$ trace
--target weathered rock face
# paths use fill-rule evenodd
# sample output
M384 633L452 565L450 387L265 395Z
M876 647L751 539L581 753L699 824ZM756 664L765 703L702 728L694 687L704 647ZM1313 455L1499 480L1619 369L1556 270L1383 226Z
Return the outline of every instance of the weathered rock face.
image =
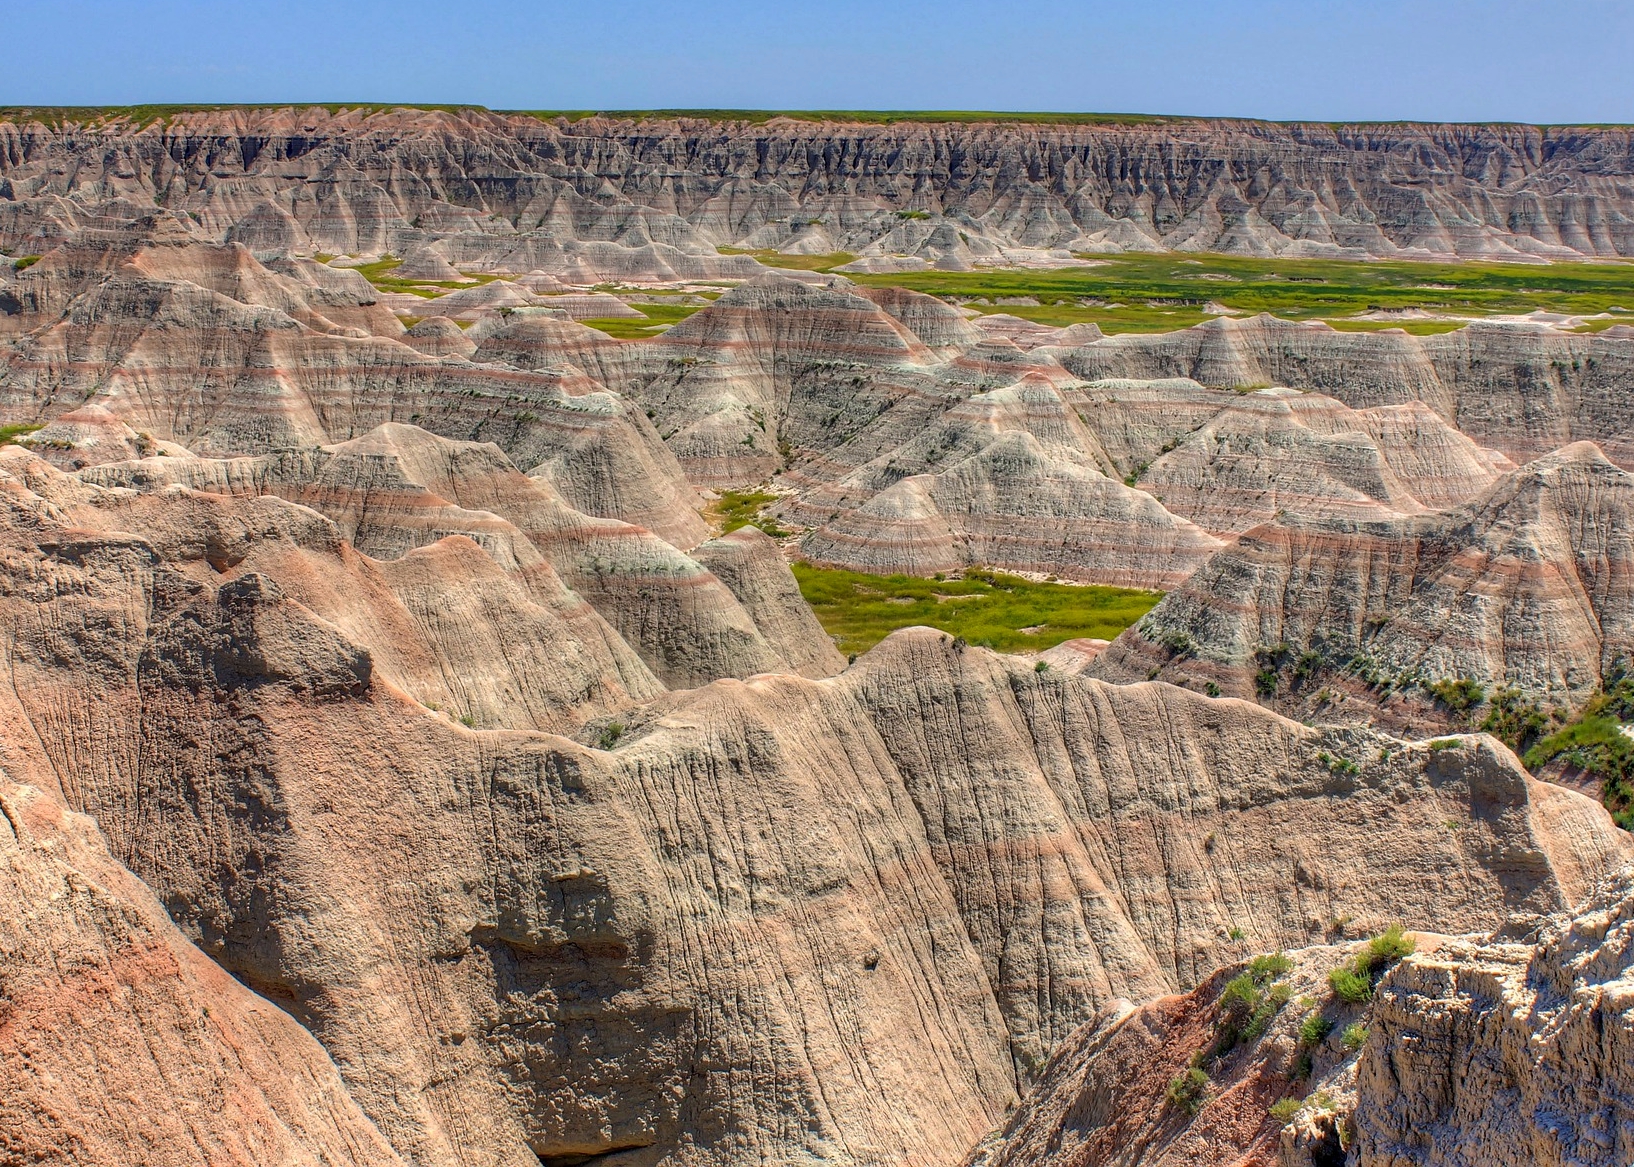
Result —
M1286 968L1261 961L1256 1003L1234 1000L1224 992L1235 977L1255 975L1248 961L1232 963L1189 992L1137 1005L1120 1001L1065 1039L1022 1104L966 1158L966 1167L1208 1167L1276 1163L1284 1141L1297 1145L1302 1127L1332 1127L1332 1110L1354 1098L1356 1052L1341 1045L1342 1029L1365 1016L1365 1009L1331 999L1325 974L1353 957L1357 945L1334 943L1284 953ZM1271 1105L1285 1098L1309 1098L1304 1113L1286 1125L1268 1112ZM1327 1022L1327 1034L1313 1042L1301 1039L1300 1024L1314 1013ZM1193 1070L1203 1071L1190 1097L1172 1097L1171 1085ZM1258 1009L1264 1011L1256 1032L1251 1024ZM1334 1138L1339 1164L1345 1159Z
M184 113L140 129L128 122L50 126L26 118L0 123L0 180L7 205L0 245L34 250L78 226L90 207L115 199L191 213L216 239L233 238L253 248L406 255L429 246L457 268L482 260L497 270L553 272L586 283L633 278L712 278L741 272L752 260L715 255L715 243L819 253L843 248L867 256L909 255L945 266L1072 249L1198 250L1258 254L1580 257L1634 254L1627 179L1634 171L1628 130L1505 126L1329 126L1171 120L1146 125L863 125L776 120L764 125L694 121L541 120L482 112L284 110Z
M402 1161L351 1099L327 1053L291 1016L242 986L183 937L149 889L115 861L93 822L64 810L41 791L0 778L0 1100L0 1156L13 1163L128 1163L146 1167L299 1165L400 1167Z
M334 531L320 516L282 501L88 487L32 461L8 469L0 602L9 683L0 686L0 765L98 818L114 849L207 953L304 1023L332 1054L352 1097L406 1159L505 1165L600 1153L624 1163L736 1163L748 1158L953 1161L995 1123L1065 1035L1117 997L1145 998L1196 984L1233 949L1233 927L1255 948L1303 943L1342 913L1363 927L1401 918L1488 929L1508 911L1554 912L1629 854L1627 840L1589 800L1535 783L1490 742L1434 752L1363 734L1319 734L1246 703L1212 701L1157 684L1115 688L964 648L932 630L901 632L831 680L770 675L671 694L627 712L607 751L536 733L467 730L406 696L386 659L291 595L231 533L282 515Z
M1511 463L1501 455L1478 447L1421 403L1352 411L1330 397L1284 390L1262 390L1243 397L1182 439L1172 451L1160 455L1140 476L1140 485L1161 500L1165 508L1216 534L1237 535L1287 512L1310 518L1340 516L1357 519L1384 519L1454 505L1482 494Z
M421 663L428 676L470 679L467 671L527 674L517 690L465 710L482 725L560 730L661 690L654 676L679 687L797 666L768 643L768 633L820 676L841 667L807 608L792 609L787 593L799 591L777 552L759 565L756 599L783 598L763 610L764 634L732 590L695 560L644 529L610 519L591 518L568 506L543 477L525 477L492 445L450 442L409 426L385 426L352 442L249 459L150 460L87 472L90 482L152 490L170 483L237 497L275 496L312 507L335 521L339 536L367 555L398 563L379 565L388 580L412 588L427 628L454 631L447 619L473 597L443 609L438 567L470 552L445 540L464 535L487 552L473 560L471 571L500 590L524 589L506 601L527 610L542 604L559 620L530 645L517 644L496 655L488 643L469 656L448 642ZM321 601L302 593L303 602L336 620L356 593L329 594ZM518 710L542 690L550 693L557 717L540 720L538 709ZM497 621L503 636L538 623L518 616ZM580 660L566 644L559 655L548 647L551 634L576 643L587 655ZM590 696L615 677L619 683L599 702ZM564 666L568 672L548 685L541 673ZM444 703L439 691L414 690L421 699ZM453 571L444 586L453 589L465 572ZM804 642L814 628L819 638L814 648ZM389 638L380 651L395 652Z
M1629 1010L1634 960L1634 878L1625 873L1580 907L1577 916L1515 926L1486 940L1453 944L1403 962L1385 978L1370 1012L1368 1042L1358 1064L1355 1161L1368 1167L1502 1167L1624 1164L1634 1155L1634 1110L1629 1103L1634 1067L1634 1027Z
M1165 334L1112 336L1075 348L1045 348L1072 372L1087 379L1188 377L1210 386L1274 385L1317 390L1358 409L1420 400L1469 438L1521 462L1577 440L1623 440L1634 427L1634 332L1621 329L1580 336L1533 324L1476 323L1449 333L1418 338L1399 331L1340 333L1321 323L1296 323L1261 315L1250 320L1218 319L1190 329Z
M1324 689L1348 692L1346 704L1320 708L1327 719L1391 714L1394 690L1398 717L1421 724L1434 713L1399 696L1405 683L1464 678L1568 703L1593 690L1616 659L1634 654L1634 528L1631 524L1634 478L1610 463L1592 444L1578 443L1506 474L1474 505L1420 518L1370 522L1287 518L1256 528L1214 558L1090 665L1094 675L1131 680L1154 669L1249 695L1260 669L1282 670L1277 689L1287 708L1309 711Z

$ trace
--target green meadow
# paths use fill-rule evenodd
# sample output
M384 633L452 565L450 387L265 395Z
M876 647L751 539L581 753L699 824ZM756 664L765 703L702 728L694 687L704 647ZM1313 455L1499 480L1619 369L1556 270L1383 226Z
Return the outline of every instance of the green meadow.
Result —
M1053 326L1092 321L1108 333L1164 331L1194 325L1211 317L1211 304L1249 315L1266 312L1291 320L1323 319L1350 330L1402 327L1421 334L1458 328L1458 322L1433 320L1379 321L1345 319L1374 310L1414 310L1472 316L1548 311L1582 315L1621 310L1634 324L1634 263L1510 264L1246 258L1172 254L1097 256L1095 267L1046 270L982 269L966 272L930 272L852 276L861 285L906 287L968 305L984 313L1004 312ZM999 304L998 299L1030 299L1038 304Z
M903 575L872 575L796 562L791 566L804 597L843 653L862 653L899 628L926 624L975 644L1006 652L1036 652L1079 636L1111 639L1150 610L1163 594L1132 589L1036 582L999 572L967 571L958 579L927 579Z

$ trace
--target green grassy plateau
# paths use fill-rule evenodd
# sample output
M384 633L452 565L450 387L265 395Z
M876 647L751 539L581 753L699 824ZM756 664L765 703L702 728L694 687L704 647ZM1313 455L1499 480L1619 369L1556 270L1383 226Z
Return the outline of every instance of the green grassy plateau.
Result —
M1425 320L1397 322L1344 319L1371 310L1421 310L1471 316L1548 311L1587 315L1621 308L1634 324L1634 263L1513 264L1283 259L1164 254L1095 257L1100 266L1042 271L996 269L852 276L861 285L905 287L965 303L985 313L1003 312L1053 326L1092 321L1109 333L1166 331L1203 322L1210 302L1243 313L1267 312L1292 320L1324 319L1350 330L1402 327L1421 334L1458 328L1457 321ZM1037 298L1037 306L991 303L999 298Z
M1075 637L1111 638L1145 614L1161 599L1161 593L1117 588L1033 582L997 572L967 571L961 579L934 580L901 575L879 576L796 563L791 565L802 592L823 626L844 653L862 653L898 628L927 624L972 643L1005 652L1040 651Z

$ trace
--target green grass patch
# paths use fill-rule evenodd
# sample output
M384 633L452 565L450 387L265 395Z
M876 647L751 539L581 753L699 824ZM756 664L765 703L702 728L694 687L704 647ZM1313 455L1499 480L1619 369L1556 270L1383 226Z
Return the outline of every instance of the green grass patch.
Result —
M1188 1114L1196 1114L1205 1102L1210 1080L1206 1072L1199 1067L1192 1067L1171 1081L1166 1093L1169 1102Z
M16 424L0 425L0 445L15 443L19 438L43 428L43 423L18 423Z
M969 571L960 579L937 580L901 575L881 576L795 563L792 568L803 594L824 627L845 653L863 653L898 628L920 625L934 627L972 643L1005 652L1039 651L1079 636L1111 639L1148 612L1162 597L1162 593L1120 588L1039 583L997 572Z
M648 338L658 334L655 330L656 326L676 324L700 310L701 305L674 304L651 304L639 303L629 305L643 313L644 319L628 317L586 319L580 322L618 339L633 340Z
M1303 1107L1303 1100L1299 1098L1290 1096L1279 1100L1271 1105L1268 1112L1271 1118L1280 1123L1287 1124Z
M1405 320L1397 322L1386 320L1363 320L1339 318L1325 321L1338 332L1373 332L1397 329L1416 336L1427 336L1443 334L1464 327L1467 322L1462 320Z
M1360 1004L1371 999L1378 979L1388 967L1416 950L1416 940L1397 923L1371 939L1366 947L1354 957L1350 963L1331 970L1328 978L1330 988L1336 998L1350 1004Z
M14 270L20 272L32 266L43 257L39 255L24 255L16 259L13 263Z
M852 253L840 252L810 255L783 253L770 249L741 249L722 246L717 248L717 252L723 255L749 255L765 266L782 269L827 272L855 260L856 256Z
M1606 676L1601 692L1591 699L1577 715L1561 727L1536 741L1522 757L1528 768L1536 771L1557 760L1600 779L1602 800L1620 826L1634 831L1634 740L1622 731L1622 725L1634 721L1634 677L1619 660Z
M753 491L724 491L711 509L721 520L723 533L728 533L752 524L758 525L759 513L766 506L777 500L778 496L769 492Z
M1269 312L1289 320L1325 320L1344 330L1370 330L1397 327L1422 335L1459 328L1458 321L1345 319L1374 310L1420 310L1470 316L1548 311L1589 315L1634 304L1634 263L1569 263L1545 265L1259 258L1172 254L1094 256L1097 266L1048 270L981 269L965 272L921 272L854 276L858 284L900 286L964 302L1019 297L1036 297L1040 305L969 304L983 313L1005 312L1053 326L1092 321L1108 332L1157 331L1189 326L1207 319L1210 302L1246 314Z

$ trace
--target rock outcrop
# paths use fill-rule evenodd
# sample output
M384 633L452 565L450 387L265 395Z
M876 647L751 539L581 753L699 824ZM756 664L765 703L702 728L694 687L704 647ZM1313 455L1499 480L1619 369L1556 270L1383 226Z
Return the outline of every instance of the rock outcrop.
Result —
M1324 718L1363 718L1384 712L1416 724L1435 724L1423 686L1442 680L1470 679L1490 690L1510 686L1538 700L1574 703L1595 689L1618 658L1633 655L1634 480L1588 443L1578 443L1505 474L1479 501L1459 509L1403 520L1365 521L1287 517L1254 529L1214 558L1093 662L1094 675L1135 680L1151 673L1211 682L1244 696L1267 691L1290 710L1320 709ZM1337 691L1348 695L1343 706L1325 703Z
M95 823L64 810L41 791L0 778L0 1100L0 1158L14 1163L93 1163L212 1167L402 1165L402 1161L348 1095L330 1058L306 1030L280 1008L246 989L183 937L149 889L112 858Z
M954 1160L993 1126L1063 1037L1118 997L1142 999L1197 985L1242 942L1257 948L1307 944L1338 914L1362 927L1431 918L1452 929L1490 929L1510 911L1556 912L1630 854L1626 838L1589 799L1535 782L1489 741L1436 752L1365 734L1318 733L1244 702L1213 701L1162 685L1108 686L967 648L928 628L897 633L838 677L725 680L626 710L593 750L545 733L471 730L411 699L381 656L288 592L233 533L274 518L334 530L317 514L278 499L88 487L18 453L8 461L0 617L9 651L0 699L0 765L98 820L115 855L153 888L183 931L220 963L309 1028L334 1058L351 1096L405 1159L511 1165L588 1154L623 1163L739 1163L744 1157Z
M1528 460L1576 440L1625 442L1634 427L1634 332L1618 328L1590 334L1572 334L1538 324L1477 322L1449 333L1419 337L1397 330L1345 333L1318 322L1295 323L1264 315L1245 320L1221 318L1175 333L1111 336L1082 346L1044 349L1085 379L1189 377L1212 387L1271 385L1316 390L1359 410L1420 400L1466 436L1517 461Z
M1634 1029L1629 1012L1634 946L1634 878L1625 873L1579 907L1576 916L1520 922L1489 938L1445 945L1431 954L1410 957L1386 977L1370 1010L1368 1043L1359 1062L1354 1127L1355 1160L1366 1167L1565 1167L1614 1167L1634 1156L1634 1081Z
M1516 126L1304 125L1174 119L1127 124L854 124L781 118L763 123L694 119L540 118L470 109L457 111L294 108L181 112L143 126L117 115L81 124L15 114L0 125L0 176L11 213L0 221L0 246L35 252L114 200L191 214L209 235L251 247L419 257L425 248L461 270L545 271L582 284L631 279L709 279L742 274L754 261L715 253L716 244L812 253L848 250L875 261L956 267L987 261L1072 262L1072 250L1191 250L1251 254L1497 258L1617 257L1634 253L1626 183L1634 168L1627 129Z

